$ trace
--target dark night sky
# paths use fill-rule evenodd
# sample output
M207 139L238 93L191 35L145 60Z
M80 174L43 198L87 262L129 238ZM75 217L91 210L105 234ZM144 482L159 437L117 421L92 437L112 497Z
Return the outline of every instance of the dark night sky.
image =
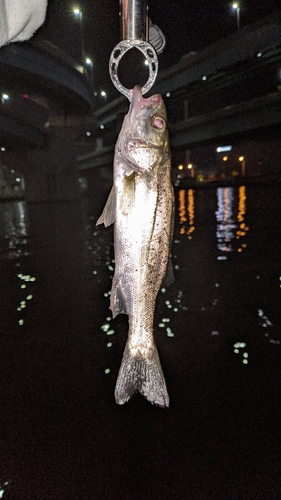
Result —
M78 60L81 54L81 47L79 22L74 16L71 9L75 6L80 6L83 11L84 36L86 53L94 60L95 86L106 89L110 97L117 94L110 79L108 71L108 62L112 50L120 40L119 9L119 0L82 0L76 3L68 0L49 0L46 20L44 24L38 31L36 36L41 36L53 42L74 58ZM182 55L191 51L197 51L236 31L236 13L231 9L232 1L226 0L150 0L149 5L150 16L154 23L160 26L166 37L166 47L163 53L159 57L159 71L178 62ZM280 7L280 0L269 0L261 2L254 0L244 0L241 4L241 28L268 15Z

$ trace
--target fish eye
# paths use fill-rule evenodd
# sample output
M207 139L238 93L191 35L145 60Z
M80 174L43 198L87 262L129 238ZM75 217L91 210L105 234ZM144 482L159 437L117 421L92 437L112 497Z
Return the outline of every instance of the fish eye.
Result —
M166 124L166 123L165 119L159 116L155 116L153 117L152 118L152 126L157 129L159 130L163 130L165 128Z

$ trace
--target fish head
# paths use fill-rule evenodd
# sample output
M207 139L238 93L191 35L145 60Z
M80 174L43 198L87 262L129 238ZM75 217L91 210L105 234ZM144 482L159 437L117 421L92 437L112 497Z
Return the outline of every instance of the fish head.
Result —
M146 171L150 171L155 167L161 165L170 158L169 140L167 126L167 114L165 105L160 93L147 98L142 97L140 86L135 86L132 92L132 98L129 111L124 119L123 126L119 135L117 146L123 157L130 165L133 170L140 174Z

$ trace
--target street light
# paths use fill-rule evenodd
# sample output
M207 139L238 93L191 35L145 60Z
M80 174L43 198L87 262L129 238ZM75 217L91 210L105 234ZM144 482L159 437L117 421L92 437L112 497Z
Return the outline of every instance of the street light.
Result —
M237 17L237 29L239 32L240 26L240 4L238 3L233 3L232 7L235 11L236 9Z
M241 163L241 171L243 178L245 175L245 168L246 164L245 166L246 161L244 156L240 156L238 159Z
M82 59L84 65L85 59L85 49L84 40L83 21L83 13L81 9L79 8L74 8L73 11L75 17L79 18L80 25L81 39L81 47Z
M8 94L4 93L2 93L1 98L2 103L4 104L4 102L9 100L10 98L10 96Z
M90 78L91 76L91 82L93 86L93 62L91 58L87 57L86 56L85 62L89 68Z
M187 166L187 167L190 171L190 175L193 179L194 177L195 172L194 165L191 163L189 163Z

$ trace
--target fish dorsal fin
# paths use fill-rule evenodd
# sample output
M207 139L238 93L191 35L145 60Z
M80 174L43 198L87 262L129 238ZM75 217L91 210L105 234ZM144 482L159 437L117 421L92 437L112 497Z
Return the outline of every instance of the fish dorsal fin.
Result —
M105 227L107 227L113 223L115 222L116 197L114 185L113 185L102 213L98 220L97 221L96 225L100 225L100 224L104 223Z

